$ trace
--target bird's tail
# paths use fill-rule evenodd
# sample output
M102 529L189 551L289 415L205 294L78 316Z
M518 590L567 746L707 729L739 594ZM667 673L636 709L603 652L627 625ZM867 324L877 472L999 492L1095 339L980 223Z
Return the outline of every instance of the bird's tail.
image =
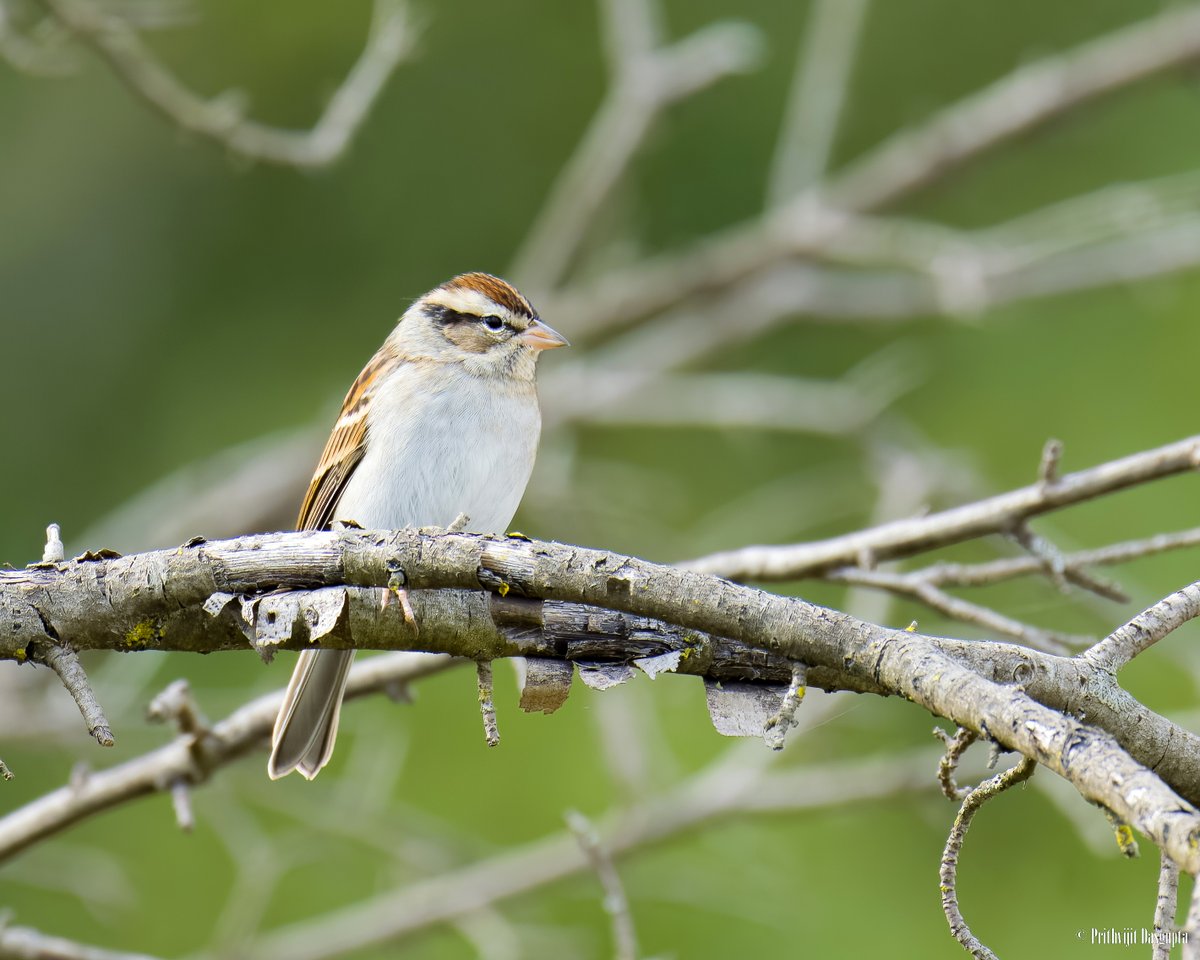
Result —
M341 704L350 668L354 655L354 650L302 651L289 684L273 730L271 755L268 765L269 776L275 780L297 769L306 779L311 780L328 761L332 753L337 731Z

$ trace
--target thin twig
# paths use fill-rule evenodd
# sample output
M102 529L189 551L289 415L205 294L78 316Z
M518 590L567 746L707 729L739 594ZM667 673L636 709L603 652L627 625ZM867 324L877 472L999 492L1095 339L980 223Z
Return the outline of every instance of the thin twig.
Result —
M1177 907L1179 876L1179 866L1163 852L1160 861L1160 869L1156 902L1153 921L1152 960L1169 960L1172 943L1177 933L1175 922Z
M1028 63L981 90L941 111L917 128L897 133L839 175L829 186L831 202L851 210L878 209L914 191L999 144L1028 131L1092 99L1126 87L1161 72L1183 66L1200 57L1200 7L1187 5L1166 8L1161 14L1126 26L1063 53Z
M611 917L616 960L636 960L638 953L637 937L628 900L616 868L595 827L583 814L573 810L566 813L566 821L600 882L604 893L604 909Z
M1200 615L1200 580L1155 603L1082 654L1089 662L1110 673L1115 673L1137 656L1187 622Z
M487 746L496 747L500 741L494 698L494 687L492 666L490 662L481 660L476 663L478 690L478 698Z
M61 76L70 72L74 66L73 58L61 48L64 37L61 31L38 31L42 33L50 33L49 37L32 38L17 28L13 22L12 11L8 3L0 2L0 57L15 69L36 76Z
M0 818L0 862L80 821L135 798L167 790L180 778L193 785L201 783L217 769L256 748L264 746L278 713L283 691L276 691L248 703L213 726L205 738L199 756L194 735L178 736L173 742L107 770L92 772L80 782L55 790ZM408 681L445 669L456 662L448 657L415 653L395 653L355 663L347 687L348 699L373 693L399 681Z
M1038 481L1046 486L1057 482L1059 466L1064 449L1063 441L1052 438L1047 440L1043 448L1042 455L1038 470Z
M191 786L184 780L180 779L175 781L171 786L172 805L178 827L185 833L191 833L195 826L195 819L191 799Z
M412 49L415 34L406 6L396 0L376 0L369 35L360 57L331 98L312 129L299 131L276 128L246 118L237 99L223 95L207 101L193 92L153 56L133 28L119 18L106 13L91 0L39 0L64 28L97 51L119 79L138 97L182 129L217 142L240 155L253 160L300 167L324 167L339 159L357 134L391 74Z
M955 774L962 757L968 748L978 740L978 734L967 728L959 727L952 738L940 727L934 727L933 732L947 747L938 764L937 779L944 795L952 801L961 801L970 793L972 788L958 786L955 781Z
M1004 615L990 608L949 594L931 583L917 572L907 573L844 567L823 573L820 578L828 581L876 588L918 600L939 613L961 622L974 624L994 633L1014 638L1034 648L1061 655L1069 654L1072 649L1090 644L1093 638L1048 631Z
M497 903L588 870L589 863L574 835L565 830L472 863L297 922L263 935L245 955L245 960L328 960L381 944L390 945L411 934L454 919L481 906ZM796 767L795 771L770 772L762 766L747 764L732 771L713 764L681 783L646 800L609 810L597 827L610 858L677 837L714 820L741 813L797 811L835 805L840 809L860 800L929 791L928 775L920 773L933 761L928 750L899 756ZM770 759L776 755L756 749L754 756Z
M146 710L147 719L157 722L173 722L180 734L191 734L206 733L209 729L209 725L191 693L190 686L186 679L175 680L152 699Z
M64 938L45 934L33 928L6 925L0 922L0 956L6 960L158 960L146 954L107 949L84 944Z
M1200 436L1191 438L1063 476L1051 487L1036 484L935 514L901 520L824 541L788 546L751 546L682 563L685 568L738 580L773 580L801 578L816 575L835 566L854 565L865 550L880 560L901 557L1012 528L1019 521L1136 485L1197 469L1200 464Z
M810 9L777 146L771 164L768 188L768 203L778 203L817 183L825 173L833 146L855 59L855 54L869 0L817 0Z
M1130 598L1118 585L1094 576L1084 570L1070 566L1061 550L1050 540L1034 532L1025 520L1016 523L1008 533L1010 537L1040 561L1051 580L1065 593L1068 583L1075 584L1105 599L1120 603L1128 603Z
M1200 884L1194 877L1188 911L1181 936L1182 940L1182 960L1200 960Z
M998 583L1012 578L1045 572L1045 565L1039 557L1023 556L973 564L939 563L905 572L907 576L940 586L983 586ZM1172 550L1200 546L1200 527L1198 527L1066 554L1064 558L1067 567L1076 569L1096 565L1114 565Z
M767 720L763 732L766 743L773 750L782 750L788 729L798 724L795 718L797 710L804 699L807 679L807 668L803 663L793 662L791 680L776 714Z
M665 372L651 360L632 368L591 360L563 366L544 379L548 423L558 426L566 422L648 426L690 426L717 430L738 427L805 432L820 435L844 435L859 431L876 419L899 397L918 384L913 368L880 356L872 366L875 376L869 380L854 370L837 380L821 380L761 373ZM703 340L660 357L664 365L678 366L683 351L693 352ZM740 336L735 331L725 331L731 339Z
M657 14L653 0L602 0L600 7L606 34L612 75L608 93L580 143L555 180L544 205L513 262L511 272L533 290L548 290L558 285L576 257L593 222L662 111L672 103L696 93L730 75L747 71L758 59L760 45L754 28L742 23L716 23L666 47L655 47Z
M1028 779L1036 768L1036 761L1024 757L1018 764L972 789L964 798L943 852L939 873L943 908L953 935L971 955L979 960L996 960L996 955L972 934L959 908L956 885L958 860L967 831L975 815L984 803L1015 785Z
M68 646L46 640L35 644L34 659L53 669L76 703L90 733L101 746L110 747L115 743L112 731L75 651Z
M46 529L46 542L43 553L42 563L53 563L62 562L65 556L63 543L61 539L60 528L57 523L51 523Z

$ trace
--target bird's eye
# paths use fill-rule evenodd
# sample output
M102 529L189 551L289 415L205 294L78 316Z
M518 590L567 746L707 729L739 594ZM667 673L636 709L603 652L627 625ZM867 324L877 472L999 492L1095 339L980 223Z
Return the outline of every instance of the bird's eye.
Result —
M498 332L505 326L505 322L501 317L493 315L488 315L481 318L482 323L489 331Z

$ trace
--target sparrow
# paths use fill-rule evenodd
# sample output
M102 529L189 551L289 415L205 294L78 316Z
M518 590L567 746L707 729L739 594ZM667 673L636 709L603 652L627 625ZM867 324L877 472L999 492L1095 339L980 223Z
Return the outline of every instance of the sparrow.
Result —
M468 529L483 533L505 533L521 499L533 467L541 424L535 380L536 361L543 350L568 345L568 340L540 320L530 302L508 283L487 273L466 273L443 283L413 303L351 386L303 501L297 529L326 529L335 521L351 521L365 528L448 527L463 513L469 518ZM331 758L353 650L306 650L300 654L274 727L268 773L274 780L296 769L310 781Z

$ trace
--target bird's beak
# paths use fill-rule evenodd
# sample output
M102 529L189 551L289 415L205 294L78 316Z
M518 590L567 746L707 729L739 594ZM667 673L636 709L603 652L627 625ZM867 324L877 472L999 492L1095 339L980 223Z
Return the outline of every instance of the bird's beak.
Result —
M569 346L569 341L563 336L540 320L532 320L519 338L526 346L538 351L565 346Z

